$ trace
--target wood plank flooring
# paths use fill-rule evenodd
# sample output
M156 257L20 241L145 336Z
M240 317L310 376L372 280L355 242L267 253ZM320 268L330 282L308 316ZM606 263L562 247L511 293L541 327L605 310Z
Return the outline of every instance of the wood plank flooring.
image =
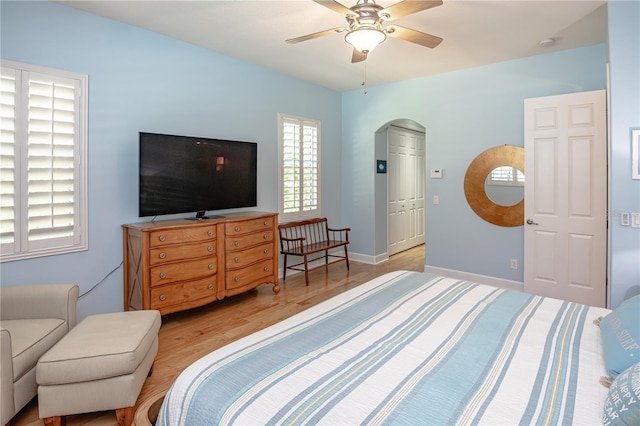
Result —
M163 323L159 333L159 351L156 357L152 374L146 381L137 402L136 408L168 389L180 372L196 360L217 348L282 320L307 308L387 272L398 270L424 271L426 246L422 245L390 257L388 261L376 266L352 261L348 272L343 262L313 270L309 272L310 286L305 286L303 272L289 276L286 281L280 280L281 292L277 295L272 294L271 285L264 285L246 293L221 300L203 307L163 316ZM67 426L108 426L117 425L115 410L67 417ZM38 417L37 397L10 421L13 426L33 426L44 424Z

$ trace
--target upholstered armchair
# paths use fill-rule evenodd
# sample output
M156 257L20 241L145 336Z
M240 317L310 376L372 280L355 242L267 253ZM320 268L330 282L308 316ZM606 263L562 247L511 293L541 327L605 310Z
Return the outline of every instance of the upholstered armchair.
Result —
M64 336L76 323L76 306L79 295L79 289L77 285L57 284L0 287L0 425L6 425L16 413L22 409L37 393L36 374L36 365L40 357Z

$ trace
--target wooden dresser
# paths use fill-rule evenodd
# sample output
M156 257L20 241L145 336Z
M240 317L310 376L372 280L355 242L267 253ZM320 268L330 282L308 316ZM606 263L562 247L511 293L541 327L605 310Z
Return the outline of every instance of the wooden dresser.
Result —
M124 310L156 309L165 314L200 306L225 297L247 291L265 283L273 283L273 292L278 293L280 289L278 284L277 213L249 212L228 214L221 218L193 221L182 219L129 224L123 225L124 239Z

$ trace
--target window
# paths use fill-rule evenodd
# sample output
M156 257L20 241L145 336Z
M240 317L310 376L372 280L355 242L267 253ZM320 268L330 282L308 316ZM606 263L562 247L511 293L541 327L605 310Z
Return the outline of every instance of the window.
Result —
M3 60L0 78L0 250L2 261L8 261L83 250L87 248L86 215L86 130L87 104L86 97L88 82L88 76Z
M525 181L525 177L523 173L516 168L509 166L500 166L493 169L489 175L489 179L488 184L493 185L502 185L523 186Z
M284 222L320 216L320 121L280 114L278 115L279 127L280 195L279 201L280 209L280 221Z

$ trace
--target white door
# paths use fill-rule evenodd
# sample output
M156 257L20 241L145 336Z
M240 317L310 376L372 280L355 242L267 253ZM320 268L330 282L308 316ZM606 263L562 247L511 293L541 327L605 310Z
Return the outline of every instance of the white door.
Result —
M525 185L524 266L524 288L526 292L602 307L606 306L606 245L607 205L606 94L604 90L540 98L528 99L524 101Z
M424 134L394 127L390 127L388 131L388 217L389 241L388 254L392 255L424 243L425 239L424 229L425 225L425 139Z

